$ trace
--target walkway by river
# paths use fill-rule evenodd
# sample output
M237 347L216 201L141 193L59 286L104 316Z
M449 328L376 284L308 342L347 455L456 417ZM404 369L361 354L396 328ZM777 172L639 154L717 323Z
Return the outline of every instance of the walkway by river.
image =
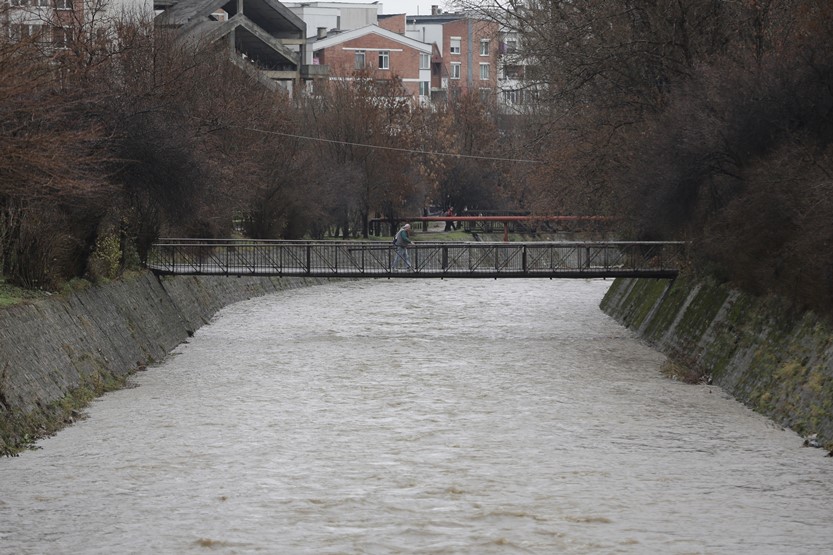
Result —
M0 553L249 553L314 554L366 553L507 554L514 553L817 554L833 546L833 463L821 450L801 448L801 439L731 400L715 386L686 386L660 376L662 358L596 308L609 282L576 280L441 281L394 280L357 282L291 291L230 306L163 363L135 376L136 387L106 395L89 407L89 418L40 443L41 449L0 461Z

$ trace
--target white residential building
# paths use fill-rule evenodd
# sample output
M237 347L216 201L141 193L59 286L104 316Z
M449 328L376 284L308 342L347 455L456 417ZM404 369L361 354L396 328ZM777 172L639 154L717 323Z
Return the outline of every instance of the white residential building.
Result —
M284 2L282 3L307 24L307 38L312 37L320 34L351 30L377 24L379 15L382 9L382 4L378 3L322 2Z

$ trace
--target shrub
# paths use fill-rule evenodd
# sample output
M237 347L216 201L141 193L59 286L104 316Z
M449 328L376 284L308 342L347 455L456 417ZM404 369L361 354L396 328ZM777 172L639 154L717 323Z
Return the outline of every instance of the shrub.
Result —
M113 233L106 233L99 236L95 244L94 250L89 260L88 267L88 274L93 281L98 281L114 279L120 274L121 268L121 249L119 237Z

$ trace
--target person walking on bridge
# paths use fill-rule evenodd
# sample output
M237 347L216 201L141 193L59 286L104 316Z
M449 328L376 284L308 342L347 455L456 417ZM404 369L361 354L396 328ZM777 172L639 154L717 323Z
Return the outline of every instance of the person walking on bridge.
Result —
M392 268L394 271L398 270L401 262L404 262L410 272L413 270L407 249L413 244L413 242L409 235L411 225L406 223L400 229L396 234L393 241L396 251L395 257Z

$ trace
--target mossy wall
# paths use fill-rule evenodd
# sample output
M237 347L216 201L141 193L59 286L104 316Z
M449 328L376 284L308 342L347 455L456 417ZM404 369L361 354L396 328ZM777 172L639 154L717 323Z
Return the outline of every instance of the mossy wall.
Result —
M78 409L103 392L121 387L129 374L163 358L176 346L213 317L219 309L231 303L287 289L325 283L325 279L246 277L178 277L158 279L149 272L134 279L89 288L63 296L0 310L0 454L12 454L38 437L48 434L71 422L79 415Z
M819 441L828 448L833 448L833 329L828 322L811 313L797 312L779 299L754 297L718 284L682 277L676 280L616 279L600 305L603 310L624 325L636 331L643 339L694 375L709 379L748 406L803 435L818 434Z

